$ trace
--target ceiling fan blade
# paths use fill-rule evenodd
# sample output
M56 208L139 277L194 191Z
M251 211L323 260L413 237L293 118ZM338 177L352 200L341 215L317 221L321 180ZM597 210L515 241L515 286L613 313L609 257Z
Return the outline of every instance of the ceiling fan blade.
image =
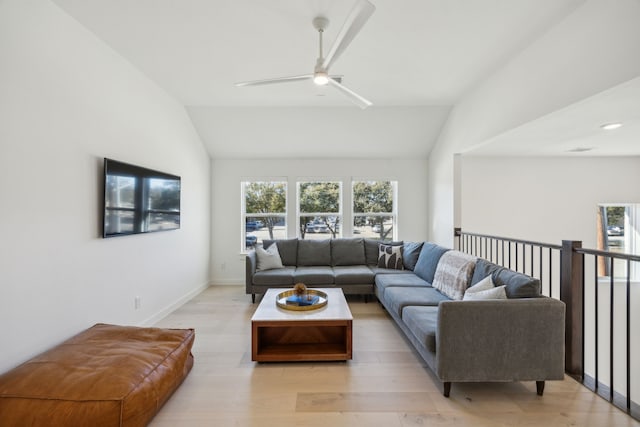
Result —
M283 83L299 81L311 79L313 78L313 74L302 75L285 77L276 78L259 80L239 82L234 85L240 87L247 86L251 86L271 84L278 83Z
M358 0L351 11L346 20L331 49L324 59L323 69L328 70L348 46L365 24L375 10L375 6L367 0Z
M329 84L337 89L350 99L351 101L362 109L366 109L368 107L372 105L372 102L354 92L331 77L329 80Z

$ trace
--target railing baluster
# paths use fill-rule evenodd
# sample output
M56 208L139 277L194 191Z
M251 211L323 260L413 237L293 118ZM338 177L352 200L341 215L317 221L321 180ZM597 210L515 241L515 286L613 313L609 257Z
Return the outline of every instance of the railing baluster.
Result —
M609 302L610 306L609 308L610 334L610 361L610 369L609 373L610 379L609 401L613 403L614 379L614 315L613 311L614 299L614 257L610 257L610 298Z
M539 277L541 288L542 290L544 285L543 280L543 247L541 244L539 247ZM549 294L550 296L550 291Z
M627 350L626 359L626 398L626 408L628 413L630 413L631 407L631 364L631 353L630 346L631 336L630 332L631 318L630 312L631 308L630 303L631 298L630 289L631 260L627 259L626 301L626 352Z
M598 393L597 392L599 387L599 356L598 358L599 350L598 352L599 344L598 321L599 306L598 289L599 282L598 269L598 257L596 254L595 259L595 278L594 276L595 283L594 302L595 306L594 313L594 320L595 346L594 350L595 370L595 379L594 392Z

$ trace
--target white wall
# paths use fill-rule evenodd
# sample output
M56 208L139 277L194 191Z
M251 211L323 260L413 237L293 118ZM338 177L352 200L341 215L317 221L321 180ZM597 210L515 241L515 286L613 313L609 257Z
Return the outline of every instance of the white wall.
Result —
M212 162L212 211L213 223L211 232L212 240L212 284L244 284L244 256L239 252L242 240L241 229L241 208L240 183L245 179L269 177L274 178L287 177L290 196L289 211L295 216L295 183L298 178L322 178L339 179L346 183L354 178L377 179L392 179L398 181L398 238L406 240L425 240L427 236L427 221L424 213L427 209L425 189L427 177L425 159L347 159L343 160L333 159L291 159L281 160L265 159L243 160L217 159ZM343 206L343 211L347 211L351 207Z
M470 157L462 155L461 188L461 226L465 231L539 241L547 243L561 244L561 240L582 240L583 247L596 248L596 215L599 203L638 203L640 199L640 187L634 183L640 183L640 157L622 158L609 157L557 158Z
M610 2L589 0L512 59L467 95L454 107L429 158L429 196L430 238L449 247L453 242L451 231L455 225L454 220L460 199L454 192L454 155L468 150L491 137L562 108L640 75L640 18L640 0L617 0Z
M128 63L48 0L5 0L0 3L0 322L0 373L95 323L145 324L208 284L209 251L210 161L184 109ZM108 239L101 239L102 157L109 157L180 175L182 179L182 229L174 231ZM142 297L142 308L134 309L134 296Z

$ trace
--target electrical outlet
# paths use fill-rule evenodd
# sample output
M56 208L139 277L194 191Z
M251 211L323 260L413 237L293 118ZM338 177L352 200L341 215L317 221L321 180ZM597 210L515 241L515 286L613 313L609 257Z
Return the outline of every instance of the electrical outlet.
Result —
M134 306L136 310L140 309L141 307L141 298L140 296L136 296L134 299Z

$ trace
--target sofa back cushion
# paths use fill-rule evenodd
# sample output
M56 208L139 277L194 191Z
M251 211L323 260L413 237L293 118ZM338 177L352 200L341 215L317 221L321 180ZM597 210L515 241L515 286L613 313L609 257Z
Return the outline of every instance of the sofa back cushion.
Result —
M370 239L366 238L368 239L364 239L365 253L366 260L366 264L370 266L376 266L378 262L379 248L379 241L374 239Z
M294 239L272 240L263 240L263 245L264 249L268 249L271 244L276 243L277 245L281 260L284 266L297 266L298 238Z
M526 275L506 268L502 268L493 274L493 280L496 286L505 285L505 290L508 298L533 298L541 296L541 288L540 281L536 278L531 277Z
M506 294L508 298L533 298L541 296L541 289L540 280L506 268L490 262L484 259L477 259L475 270L472 278L471 285L474 285L490 274L492 277L493 283L497 286L505 285Z
M331 250L332 266L343 266L360 265L364 266L366 263L364 241L362 238L339 238L330 240Z
M472 278L470 286L473 286L483 280L488 276L499 270L505 268L484 259L478 257Z
M471 255L454 250L446 252L441 256L436 269L432 286L448 297L455 300L462 300L463 296L471 281L477 258Z
M443 254L450 250L429 242L425 242L423 245L413 270L416 275L429 283L433 283L436 270L439 261Z
M403 246L403 264L404 268L413 271L415 267L422 248L423 246L423 242L405 242Z
M331 243L329 239L323 240L298 240L298 247L297 266L331 266Z

